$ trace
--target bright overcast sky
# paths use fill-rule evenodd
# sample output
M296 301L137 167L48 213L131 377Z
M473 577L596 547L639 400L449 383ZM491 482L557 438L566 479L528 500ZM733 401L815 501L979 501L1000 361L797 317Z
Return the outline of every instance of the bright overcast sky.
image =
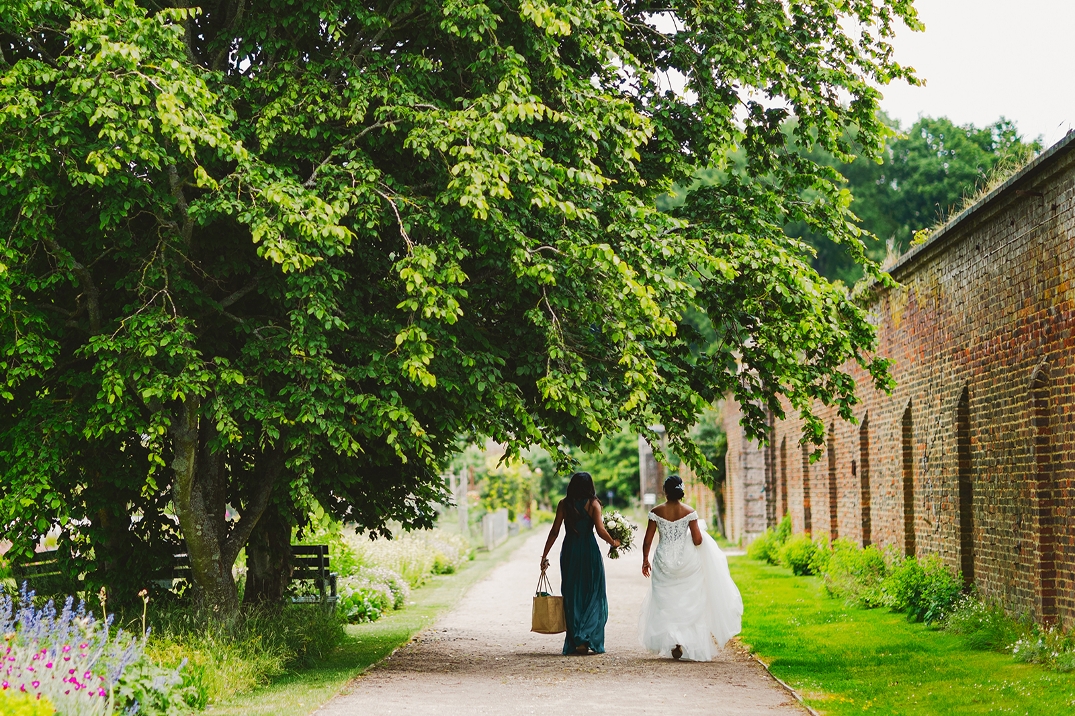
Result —
M915 68L919 76L927 80L926 87L909 87L901 82L884 88L882 106L889 115L899 119L905 128L920 116L946 116L958 123L988 124L1003 116L1013 120L1026 138L1043 136L1046 147L1061 139L1068 130L1075 128L1075 0L914 0L927 30L917 34L903 29L895 41L896 60Z

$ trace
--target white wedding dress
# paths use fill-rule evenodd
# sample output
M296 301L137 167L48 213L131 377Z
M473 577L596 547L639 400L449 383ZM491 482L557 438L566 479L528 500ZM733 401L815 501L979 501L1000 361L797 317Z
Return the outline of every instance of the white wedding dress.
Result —
M660 517L651 511L648 518L657 524L660 538L652 564L650 591L643 602L639 622L639 634L642 644L647 650L668 657L676 645L682 646L683 658L694 661L709 661L728 640L740 632L743 609L742 598L729 572L727 559L714 540L704 531L702 545L694 546L689 523L699 518L694 511L675 522Z

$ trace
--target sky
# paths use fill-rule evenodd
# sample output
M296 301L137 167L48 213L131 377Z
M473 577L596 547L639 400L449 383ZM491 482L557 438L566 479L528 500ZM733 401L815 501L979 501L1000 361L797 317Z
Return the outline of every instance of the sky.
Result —
M1060 139L1075 125L1075 0L914 0L926 30L920 34L902 28L894 43L896 61L913 67L927 82L926 87L910 87L900 82L883 88L882 108L907 127L920 116L946 116L959 124L972 123L981 127L1003 116L1014 121L1022 135L1030 140L1042 136L1046 148Z

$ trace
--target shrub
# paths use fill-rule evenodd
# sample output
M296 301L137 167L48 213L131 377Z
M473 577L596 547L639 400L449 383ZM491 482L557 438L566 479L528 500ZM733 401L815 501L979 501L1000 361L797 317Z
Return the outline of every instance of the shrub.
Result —
M776 565L780 563L779 556L780 550L791 534L791 525L790 514L785 516L775 530L768 529L756 538L748 547L748 556L754 559Z
M863 549L846 538L833 541L831 555L823 573L827 592L832 596L844 599L849 602L867 608L875 608L884 605L885 601L882 585L889 571L889 563L895 561L891 555L887 555L874 545Z
M818 545L806 534L796 534L788 539L786 543L779 549L779 562L793 571L797 575L808 575L813 574L817 560Z
M406 581L398 573L385 568L367 567L361 569L358 574L344 579L340 583L338 609L342 618L351 623L360 623L378 620L384 612L404 607L411 591Z
M56 713L49 700L40 695L34 696L19 692L14 692L9 687L0 691L0 716L51 716Z
M814 552L810 560L810 574L819 575L824 573L828 567L829 562L832 554L832 547L827 534L822 534L813 539L815 547Z
M752 559L776 564L776 555L778 554L780 545L776 543L775 536L773 532L767 529L750 543L747 549L747 555Z
M1072 636L1054 627L1043 629L1035 625L1027 628L1026 632L1011 647L1013 657L1018 661L1025 663L1038 663L1060 672L1068 672L1075 671L1075 641Z
M971 595L966 595L957 602L946 618L944 624L945 629L960 636L962 641L970 648L987 650L1004 651L1011 649L1020 637L1027 629L1007 615L999 605L986 603Z
M920 561L913 557L906 558L895 567L883 582L886 603L895 611L905 613L910 621L920 621L931 623L942 620L953 609L960 598L962 587L961 578L952 572L935 556L931 555Z

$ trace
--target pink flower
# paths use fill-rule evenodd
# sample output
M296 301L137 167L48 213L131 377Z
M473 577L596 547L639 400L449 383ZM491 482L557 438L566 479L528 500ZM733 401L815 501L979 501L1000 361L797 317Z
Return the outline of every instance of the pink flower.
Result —
M70 645L66 645L62 647L62 652L66 654L67 653L71 650L71 646Z
M53 668L53 662L49 661L51 662L46 663L46 668L50 669Z
M9 688L9 683L7 680L3 680L5 681L0 682L0 687L5 690Z
M38 689L40 685L40 681L36 680L35 680L31 682L31 684L34 689Z

